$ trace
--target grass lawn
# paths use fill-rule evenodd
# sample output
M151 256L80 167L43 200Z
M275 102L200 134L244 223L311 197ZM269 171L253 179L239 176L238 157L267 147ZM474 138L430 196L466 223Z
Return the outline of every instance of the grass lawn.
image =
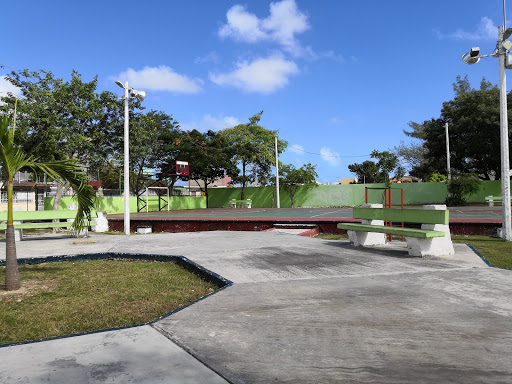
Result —
M155 319L211 292L220 287L203 280L198 276L171 262L158 262L119 260L83 261L51 263L19 267L23 286L19 291L10 291L0 290L0 344L58 336L144 323ZM4 281L5 267L0 267L0 281Z
M512 242L507 242L499 238L483 236L456 236L452 236L452 241L456 243L465 243L470 245L489 261L492 264L497 267L512 270ZM331 240L348 239L348 235L326 234L320 234L315 237L319 238Z

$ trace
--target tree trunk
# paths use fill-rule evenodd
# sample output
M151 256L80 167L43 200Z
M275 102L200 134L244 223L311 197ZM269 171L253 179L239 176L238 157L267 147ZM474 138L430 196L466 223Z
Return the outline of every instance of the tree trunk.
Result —
M206 204L206 208L209 208L208 195L207 179L206 179L204 180L203 181L205 186L205 190Z
M65 190L65 186L60 184L61 183L57 183L57 192L54 201L53 206L53 210L59 210L60 206L60 202L64 191ZM53 228L52 231L53 234L57 233L57 228ZM57 222L59 221L58 219L54 219L53 222Z
M60 202L65 188L65 186L59 183L57 183L57 190L53 205L53 210L59 210L60 206Z
M8 213L6 233L6 263L5 286L6 290L16 290L21 287L20 278L18 269L16 249L14 228L13 223L13 189L12 180L6 180L8 196Z
M246 183L245 179L246 165L244 164L242 164L242 173L243 179L241 193L241 200L244 200L245 192L245 187Z
M291 206L292 209L294 206L294 195L292 194L290 194Z

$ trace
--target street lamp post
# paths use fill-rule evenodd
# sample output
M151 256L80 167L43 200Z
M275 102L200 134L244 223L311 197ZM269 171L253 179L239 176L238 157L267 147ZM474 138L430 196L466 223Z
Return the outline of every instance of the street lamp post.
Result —
M120 87L124 89L124 165L124 235L130 235L130 225L129 190L129 101L130 95L140 101L144 100L146 93L142 91L137 91L129 87L128 82L124 82L124 86L120 81L116 81L116 84Z
M510 178L511 174L509 160L508 118L507 109L506 75L505 68L512 68L512 66L507 65L507 53L512 47L512 43L507 40L512 34L512 28L506 29L501 25L498 30L498 40L496 49L492 54L486 55L479 55L480 48L472 48L470 52L466 53L462 58L466 64L476 64L481 58L490 56L499 58L500 92L500 135L501 157L501 181L502 203L502 230L501 237L507 241L512 241L511 220L511 209Z

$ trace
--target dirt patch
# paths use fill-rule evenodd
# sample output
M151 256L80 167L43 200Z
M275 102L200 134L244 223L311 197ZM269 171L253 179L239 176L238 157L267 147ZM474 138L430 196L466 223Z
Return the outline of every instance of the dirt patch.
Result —
M5 285L0 285L0 300L6 302L4 301L15 302L19 302L24 299L35 295L42 292L50 292L55 290L57 286L57 282L50 280L24 280L20 289L12 291L5 291Z

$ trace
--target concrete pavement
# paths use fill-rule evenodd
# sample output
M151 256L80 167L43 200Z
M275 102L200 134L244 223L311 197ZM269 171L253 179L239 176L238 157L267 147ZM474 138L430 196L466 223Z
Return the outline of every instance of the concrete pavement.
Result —
M109 252L159 254L184 256L234 282L231 286L152 325L12 347L0 348L0 382L17 383L68 382L213 383L222 382L245 383L293 382L298 383L441 383L507 383L512 381L512 303L511 272L489 267L466 245L455 245L456 255L448 258L409 258L403 243L394 243L393 249L355 249L344 241L327 241L271 231L267 232L217 232L158 234L133 236L93 235L89 239L49 238L28 239L17 244L19 257ZM0 246L0 258L4 257L5 249Z

